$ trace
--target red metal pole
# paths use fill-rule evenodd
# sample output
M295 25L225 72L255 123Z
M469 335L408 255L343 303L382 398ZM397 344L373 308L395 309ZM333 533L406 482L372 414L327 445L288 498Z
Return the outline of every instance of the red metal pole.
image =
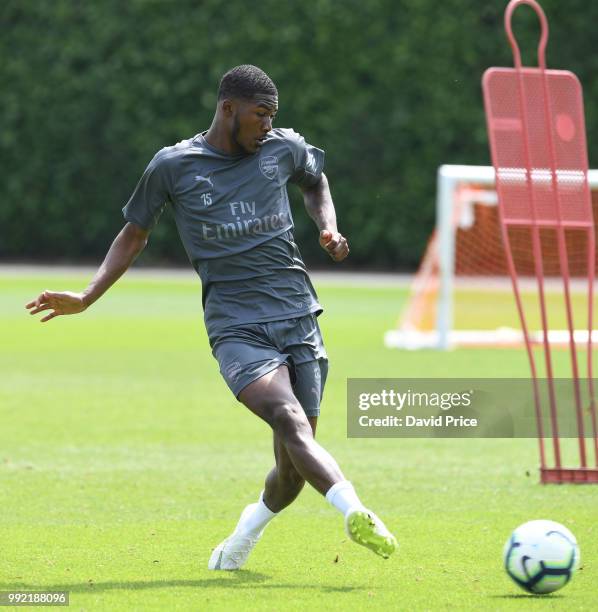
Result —
M512 12L521 4L529 4L537 13L541 22L541 35L538 50L538 59L541 70L545 70L545 51L548 35L548 25L543 11L534 0L515 0L509 3L505 15L505 28L513 51L518 87L518 97L523 137L522 142L525 162L527 191L530 200L532 243L535 273L538 285L540 310L543 332L543 343L547 382L548 386L554 458L556 468L561 469L561 459L558 420L550 344L548 334L548 318L545 300L544 283L544 274L538 222L536 213L537 205L530 170L532 166L528 136L529 132L529 124L524 95L524 85L520 52L511 27Z

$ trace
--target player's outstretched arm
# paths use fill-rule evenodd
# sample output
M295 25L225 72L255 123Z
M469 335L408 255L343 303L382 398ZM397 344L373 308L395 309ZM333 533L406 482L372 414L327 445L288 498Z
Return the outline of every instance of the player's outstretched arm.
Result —
M81 293L67 291L59 292L46 290L35 299L25 305L32 315L48 310L52 311L41 319L41 322L46 322L57 316L80 313L85 310L107 291L124 273L147 244L149 231L129 222L125 225L112 244L102 264L86 289Z
M345 259L349 253L348 243L345 237L338 232L337 226L336 215L327 177L323 173L319 182L312 186L301 188L307 212L314 221L320 231L319 242L323 249L326 250L334 261L339 262Z

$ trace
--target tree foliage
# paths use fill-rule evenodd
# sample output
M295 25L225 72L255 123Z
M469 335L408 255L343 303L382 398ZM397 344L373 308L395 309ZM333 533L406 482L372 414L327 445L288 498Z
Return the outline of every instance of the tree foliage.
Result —
M406 269L416 266L433 225L436 168L443 163L489 164L480 86L481 75L488 66L513 64L502 25L505 2L468 0L331 0L246 2L213 0L6 0L0 9L2 106L0 122L0 158L3 179L0 194L0 255L5 259L98 261L123 223L120 211L154 151L208 128L212 119L218 80L226 69L240 63L255 63L275 79L280 93L279 127L293 127L327 152L327 167L342 231L350 238L353 266ZM592 101L598 97L598 83L592 79L598 59L592 48L598 4L575 0L543 0L552 30L548 50L548 66L569 68L578 74L585 88L590 159L598 163L593 137L598 127ZM151 238L144 262L171 263L186 261L171 218L165 215ZM293 196L298 238L306 259L315 266L324 263L311 222L301 210L299 193ZM533 62L539 27L531 11L526 6L515 13L516 29L526 61Z

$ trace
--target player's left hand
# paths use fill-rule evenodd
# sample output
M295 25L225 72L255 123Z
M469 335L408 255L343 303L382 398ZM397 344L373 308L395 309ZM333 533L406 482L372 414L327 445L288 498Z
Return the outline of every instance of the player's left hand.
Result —
M328 230L322 230L320 233L319 242L323 249L326 250L333 260L339 262L345 259L349 253L349 247L346 238L338 232L332 232Z

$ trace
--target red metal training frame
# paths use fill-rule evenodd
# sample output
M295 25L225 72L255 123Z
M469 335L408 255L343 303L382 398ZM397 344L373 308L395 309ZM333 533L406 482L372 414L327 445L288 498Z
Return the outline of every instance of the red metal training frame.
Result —
M505 13L505 29L513 52L515 68L489 68L483 76L484 100L492 160L495 168L502 236L531 370L538 431L542 483L598 483L598 445L592 359L593 296L595 237L590 191L587 178L588 168L582 90L577 77L570 71L546 70L545 53L548 36L548 24L543 10L535 0L510 0ZM558 415L551 350L548 336L549 324L545 293L540 230L556 232L571 355L572 382L579 444L579 467L562 467ZM543 348L553 449L554 467L547 466L544 442L543 414L539 378L519 288L518 279L509 237L509 228L523 228L530 230L543 332ZM593 467L588 466L584 422L584 410L571 303L569 264L565 231L584 232L587 248L588 302L587 379L590 405L585 409L590 413L595 461ZM523 3L535 9L541 25L537 68L523 67L519 48L511 27L512 13Z

